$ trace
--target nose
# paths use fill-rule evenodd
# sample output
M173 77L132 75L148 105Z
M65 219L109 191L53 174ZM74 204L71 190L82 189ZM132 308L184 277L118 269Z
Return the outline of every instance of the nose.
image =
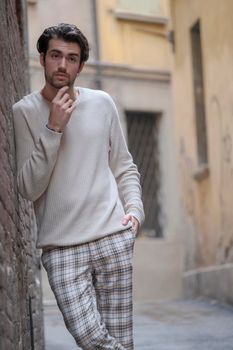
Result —
M61 57L60 61L59 62L59 69L65 71L66 69L66 58L65 57Z

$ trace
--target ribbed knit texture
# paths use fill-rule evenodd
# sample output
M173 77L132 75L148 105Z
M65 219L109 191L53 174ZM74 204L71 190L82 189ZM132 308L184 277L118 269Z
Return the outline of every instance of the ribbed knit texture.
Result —
M33 201L37 220L38 232L37 246L40 248L48 246L64 246L78 244L91 241L130 227L131 223L126 226L121 225L122 219L125 213L130 213L142 223L144 216L139 179L139 174L125 143L116 108L110 96L104 92L78 87L79 95L76 101L76 107L63 133L59 133L49 130L46 126L50 111L50 103L41 96L40 92L35 92L25 97L13 106L17 159L17 179L19 191L24 198Z

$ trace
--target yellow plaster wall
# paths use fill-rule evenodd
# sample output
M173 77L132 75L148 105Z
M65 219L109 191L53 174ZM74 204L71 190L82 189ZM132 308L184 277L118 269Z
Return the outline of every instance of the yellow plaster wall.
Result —
M193 259L187 258L187 268L219 264L233 261L233 150L233 46L232 42L233 24L232 18L233 4L232 0L171 0L172 18L175 34L175 49L173 71L173 93L176 131L176 136L180 174L180 180L182 191L181 196L184 218L184 234L188 244L188 253L193 252ZM201 19L204 83L209 159L209 176L198 183L192 176L198 168L197 159L192 71L190 29L197 19Z
M100 47L100 59L105 62L110 62L114 64L125 64L137 67L166 70L170 69L170 60L171 54L169 44L166 37L168 28L167 25L154 24L136 21L122 20L116 18L114 12L117 8L117 0L98 0L98 16ZM169 15L169 9L167 0L161 0L161 16L168 19Z

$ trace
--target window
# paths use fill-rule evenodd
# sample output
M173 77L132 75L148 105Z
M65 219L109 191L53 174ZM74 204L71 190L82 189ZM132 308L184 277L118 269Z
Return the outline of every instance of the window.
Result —
M129 12L143 15L156 16L160 14L160 0L143 0L145 1L139 0L119 0L117 8L120 10Z
M191 29L191 46L192 58L193 78L194 100L195 108L196 126L197 148L198 158L198 162L199 166L203 165L208 164L207 136L206 123L205 109L204 88L203 66L202 59L201 34L200 21L197 21Z

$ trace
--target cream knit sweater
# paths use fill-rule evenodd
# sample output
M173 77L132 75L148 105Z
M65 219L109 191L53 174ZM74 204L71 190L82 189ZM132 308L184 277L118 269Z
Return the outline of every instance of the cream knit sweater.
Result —
M50 103L41 96L40 92L35 92L25 97L13 106L17 160L17 179L19 191L23 197L33 202L37 221L38 230L37 247L56 246L67 246L91 241L130 227L131 223L126 226L121 225L122 219L125 213L129 213L136 217L141 224L144 218L143 206L141 199L141 188L139 182L139 174L125 143L119 121L117 110L110 96L104 92L78 87L79 95L76 101L76 107L66 128L62 134L49 130L46 125L50 111Z

